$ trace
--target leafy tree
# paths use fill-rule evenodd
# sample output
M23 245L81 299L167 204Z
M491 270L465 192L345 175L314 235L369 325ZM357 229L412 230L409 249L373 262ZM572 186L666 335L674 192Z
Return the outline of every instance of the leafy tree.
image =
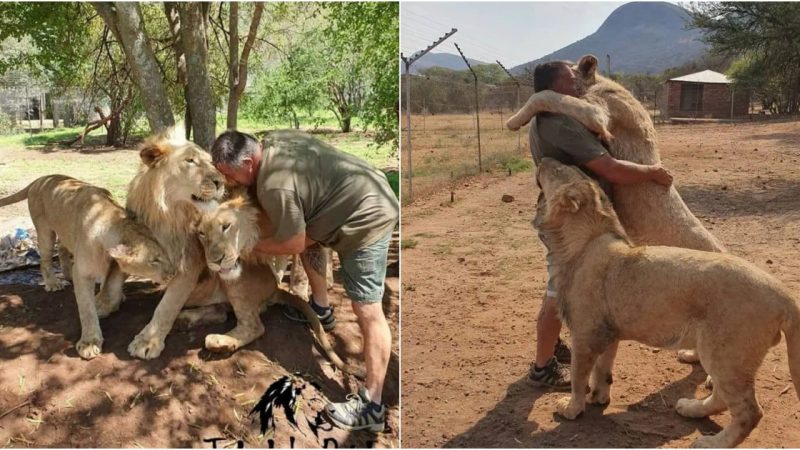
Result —
M729 2L709 3L699 2L691 6L692 25L705 31L704 40L710 44L714 53L738 59L730 73L740 85L746 85L754 89L766 106L778 113L797 113L800 109L800 42L800 4L793 2Z
M331 50L328 58L331 62L328 84L331 101L339 117L343 131L349 128L348 118L358 114L365 126L372 126L376 131L377 144L390 143L394 149L398 148L397 128L399 109L398 97L399 49L399 2L329 2L320 4L329 22L323 32Z

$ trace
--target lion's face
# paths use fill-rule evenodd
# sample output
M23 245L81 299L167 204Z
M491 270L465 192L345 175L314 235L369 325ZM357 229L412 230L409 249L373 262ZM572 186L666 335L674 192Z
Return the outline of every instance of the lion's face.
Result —
M537 180L546 200L545 222L554 225L561 224L566 217L574 214L581 210L584 206L591 205L599 206L603 203L600 197L601 191L590 177L574 166L566 165L552 158L543 158L537 169Z
M181 138L177 133L173 132L171 136L159 136L145 143L140 152L140 156L147 169L147 175L160 180L160 184L163 188L163 201L168 205L173 205L182 201L190 201L203 209L207 208L209 204L215 204L224 194L224 176L214 167L210 154L193 143Z
M240 252L240 221L235 209L228 204L223 204L215 210L204 215L197 227L197 233L203 247L208 268L213 272L217 272L224 279L236 279L241 275Z
M168 254L157 241L144 234L130 231L126 239L127 243L120 244L108 250L109 255L118 263L123 272L147 278L158 284L167 284L176 275L177 269L170 259Z

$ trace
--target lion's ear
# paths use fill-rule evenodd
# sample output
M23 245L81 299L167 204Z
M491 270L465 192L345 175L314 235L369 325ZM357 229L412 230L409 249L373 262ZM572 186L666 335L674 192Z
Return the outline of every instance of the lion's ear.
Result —
M168 153L169 149L165 144L156 142L148 142L140 149L140 158L147 166L152 167L164 158Z
M552 198L548 199L548 221L552 220L565 215L577 213L590 199L585 191L577 186L570 186L565 189L557 193Z
M589 54L582 57L578 64L578 69L581 74L584 78L593 79L596 73L598 63L598 59L593 55Z
M128 260L132 258L133 253L132 249L124 244L119 244L115 246L108 249L107 252L109 256L116 260Z

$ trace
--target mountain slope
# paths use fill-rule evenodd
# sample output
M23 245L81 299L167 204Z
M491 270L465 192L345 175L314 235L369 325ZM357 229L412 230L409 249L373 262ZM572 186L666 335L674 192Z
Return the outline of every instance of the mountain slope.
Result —
M441 67L456 70L466 70L467 67L460 55L456 55L447 53L434 53L432 52L425 55L414 63L411 68L411 74L418 74L420 70L430 67ZM488 63L468 58L467 59L472 66L486 64ZM405 67L401 61L401 69L405 74Z
M585 54L593 54L599 58L601 71L606 72L606 54L611 55L611 68L614 72L637 73L659 73L666 69L684 64L702 55L708 46L698 40L701 36L700 30L687 30L686 25L690 19L686 10L673 4L662 2L631 2L620 7L611 14L595 33L555 52L533 61L511 68L512 73L524 73L526 68L532 70L539 63L552 60L567 60L576 61Z

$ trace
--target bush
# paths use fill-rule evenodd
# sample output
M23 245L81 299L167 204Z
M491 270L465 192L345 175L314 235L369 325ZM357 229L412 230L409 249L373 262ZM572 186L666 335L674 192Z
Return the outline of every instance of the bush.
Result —
M14 118L10 115L0 110L0 134L11 134L16 130L16 124Z

